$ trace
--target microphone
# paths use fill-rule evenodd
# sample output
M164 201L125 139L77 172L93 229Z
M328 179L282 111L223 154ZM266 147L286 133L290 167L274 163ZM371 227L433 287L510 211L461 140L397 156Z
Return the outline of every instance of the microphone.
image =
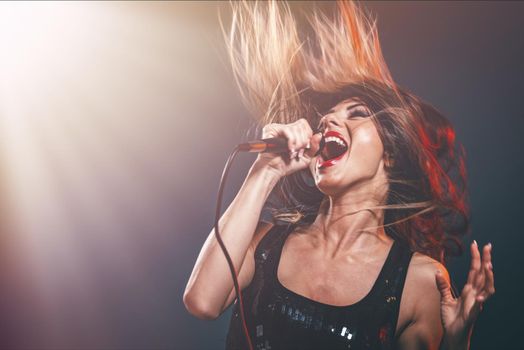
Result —
M274 153L288 153L287 139L279 137L274 138L268 138L249 142L240 144L238 146L239 151L261 153L269 152Z
M247 152L260 153L270 152L273 153L288 153L288 142L286 138L278 137L273 138L268 138L249 142L240 144L237 146L239 151ZM315 154L317 155L321 152L325 144L324 136L322 136L319 146L319 151Z

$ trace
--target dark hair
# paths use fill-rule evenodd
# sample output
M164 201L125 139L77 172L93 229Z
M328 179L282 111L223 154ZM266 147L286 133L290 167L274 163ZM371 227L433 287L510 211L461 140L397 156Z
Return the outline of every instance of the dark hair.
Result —
M366 104L372 112L372 116L383 144L385 155L392 160L386 168L389 186L386 202L380 208L385 209L384 224L386 233L396 240L402 241L412 249L430 256L444 263L447 256L460 255L462 251L461 236L468 232L469 220L466 196L466 175L464 163L465 156L463 148L455 142L455 132L449 120L433 107L412 94L401 89L392 89L377 82L369 81L364 83L347 85L335 93L324 93L307 90L302 97L307 102L310 122L315 125L319 117L318 111L326 111L344 99L356 97ZM275 208L275 219L305 225L310 224L318 213L323 196L315 186L308 171L302 171L283 179L275 193L284 203L281 208Z
M433 107L398 87L391 75L383 57L375 19L353 1L340 1L333 17L316 10L306 15L308 24L306 32L300 28L289 6L284 2L271 1L266 3L234 2L231 29L225 35L233 72L243 98L261 125L272 123L287 124L307 115L314 126L319 118L314 110L323 111L350 97L359 97L370 108L384 146L385 156L393 160L392 165L386 169L390 186L384 205L384 225L389 235L410 245L413 250L422 252L442 262L446 256L461 252L459 237L468 229L468 217L465 202L465 175L462 149L456 147L454 130L448 120ZM309 222L316 216L322 197L315 188L307 185L308 173L302 172L284 179L276 192L292 199L276 216L289 222Z

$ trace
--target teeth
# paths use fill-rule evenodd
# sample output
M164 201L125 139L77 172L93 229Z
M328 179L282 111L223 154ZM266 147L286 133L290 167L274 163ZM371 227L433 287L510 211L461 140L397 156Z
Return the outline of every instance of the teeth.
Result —
M339 138L335 136L330 136L325 138L325 142L335 142L340 145L346 147L346 145L344 141L343 141Z

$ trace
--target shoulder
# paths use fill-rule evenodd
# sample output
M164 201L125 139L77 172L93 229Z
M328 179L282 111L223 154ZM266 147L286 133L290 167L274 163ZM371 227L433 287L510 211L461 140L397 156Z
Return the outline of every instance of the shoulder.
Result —
M427 312L427 308L433 304L433 309L439 306L440 298L440 294L436 282L436 274L438 270L449 280L449 275L447 270L443 264L436 260L428 256L421 253L415 252L412 257L408 270L406 278L404 294L409 302L410 309L412 317L416 318L422 313Z
M256 229L251 242L250 243L250 248L255 254L261 249L273 249L274 245L281 241L292 229L292 225L282 225L259 221L258 225Z
M415 252L412 257L408 270L407 281L414 283L430 288L434 288L438 292L435 280L435 274L439 269L445 277L446 276L449 280L449 275L447 270L443 264L436 260L428 256L418 252Z
M260 243L267 234L275 227L274 224L264 221L260 220L258 224L250 244L250 248L253 252L256 251Z
M436 282L436 274L439 269L449 281L449 275L447 270L443 264L432 258L421 253L415 252L410 262L407 274L402 298L398 329L400 332L401 339L419 342L425 341L429 344L438 342L442 333L440 314L440 294Z

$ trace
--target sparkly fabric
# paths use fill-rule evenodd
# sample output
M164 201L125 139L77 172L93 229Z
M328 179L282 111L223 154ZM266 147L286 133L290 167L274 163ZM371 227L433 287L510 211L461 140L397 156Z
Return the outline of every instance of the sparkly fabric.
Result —
M407 269L412 253L408 248L395 241L374 285L366 296L356 303L348 306L337 306L320 303L288 290L276 279L279 260L285 240L294 227L291 226L275 226L262 239L255 252L255 273L252 283L243 290L243 294L247 323L254 349L263 350L354 349L393 349L400 302ZM245 341L240 319L238 303L234 303L233 309L226 341L226 350L244 350L248 348Z

